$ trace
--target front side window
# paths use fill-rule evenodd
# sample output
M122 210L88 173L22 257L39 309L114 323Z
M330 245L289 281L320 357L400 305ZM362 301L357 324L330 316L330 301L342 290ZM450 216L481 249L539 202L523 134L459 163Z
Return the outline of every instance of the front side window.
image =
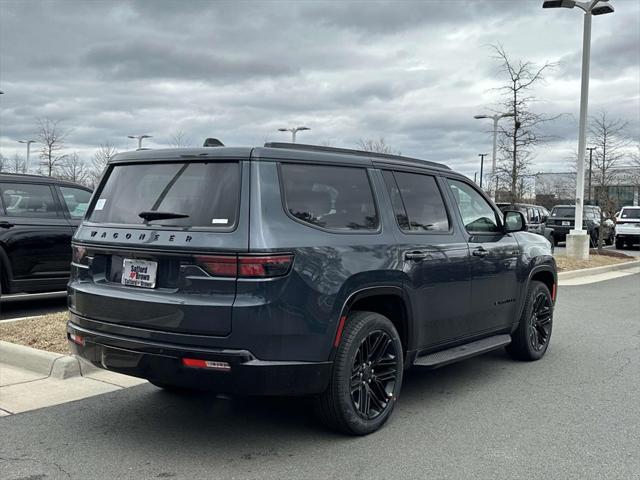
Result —
M383 171L383 175L392 200L392 203L398 224L403 231L418 232L441 232L449 230L449 221L443 199L434 177L429 175L400 172Z
M93 222L119 224L139 224L186 227L232 228L236 223L239 202L240 182L240 167L238 162L173 162L171 163L147 163L116 165L110 171L103 187L94 203L89 219Z
M72 219L80 219L84 217L91 197L91 193L85 190L71 187L60 187L60 190L63 196L65 204Z
M364 168L294 164L282 164L281 168L285 205L287 212L298 220L321 228L347 230L377 230L379 222L372 191L367 172Z
M4 183L0 185L0 192L2 195L6 215L12 217L50 218L59 216L58 205L55 200L51 189L49 185L35 184Z
M481 194L468 184L457 180L447 179L455 199L464 224L467 231L475 233L493 233L501 231L500 222L497 214L488 202L483 198Z

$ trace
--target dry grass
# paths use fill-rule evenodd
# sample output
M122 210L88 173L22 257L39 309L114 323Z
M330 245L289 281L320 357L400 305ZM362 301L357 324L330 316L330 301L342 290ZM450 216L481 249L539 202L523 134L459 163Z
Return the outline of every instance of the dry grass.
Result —
M4 341L10 342L56 353L69 354L70 352L67 342L66 333L66 323L68 319L68 312L60 312L58 313L41 316L33 319L10 322L0 324L0 339Z
M563 255L556 255L555 257L558 271L560 272L611 265L628 262L629 261L635 260L635 258L619 252L611 251L604 251L599 255L596 249L592 249L588 260L582 260L570 259Z

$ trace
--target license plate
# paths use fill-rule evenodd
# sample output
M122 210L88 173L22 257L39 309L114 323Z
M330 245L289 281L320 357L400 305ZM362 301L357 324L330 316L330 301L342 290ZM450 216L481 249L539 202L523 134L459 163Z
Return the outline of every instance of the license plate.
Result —
M568 221L562 221L562 226L570 226L570 223L572 222Z
M121 284L128 286L132 286L146 288L155 288L156 282L157 266L157 262L144 260L132 259L123 259L123 266Z

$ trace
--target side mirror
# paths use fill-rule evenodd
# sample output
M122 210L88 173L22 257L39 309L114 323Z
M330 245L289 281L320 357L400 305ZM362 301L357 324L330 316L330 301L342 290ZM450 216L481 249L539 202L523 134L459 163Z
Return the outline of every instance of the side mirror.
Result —
M504 215L504 232L507 233L513 232L522 231L526 229L526 221L523 214L517 211L506 211Z

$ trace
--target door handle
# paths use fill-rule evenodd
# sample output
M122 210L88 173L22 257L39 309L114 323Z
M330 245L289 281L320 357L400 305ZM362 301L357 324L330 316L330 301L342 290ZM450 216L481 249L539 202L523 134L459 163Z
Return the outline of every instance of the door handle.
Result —
M420 261L426 258L427 258L428 254L424 252L418 251L412 251L414 252L409 252L405 253L405 259L410 260L416 261Z
M10 228L14 226L15 225L7 221L0 221L0 228Z
M472 253L473 255L479 257L484 257L490 252L488 251L482 247L479 247L472 251Z

